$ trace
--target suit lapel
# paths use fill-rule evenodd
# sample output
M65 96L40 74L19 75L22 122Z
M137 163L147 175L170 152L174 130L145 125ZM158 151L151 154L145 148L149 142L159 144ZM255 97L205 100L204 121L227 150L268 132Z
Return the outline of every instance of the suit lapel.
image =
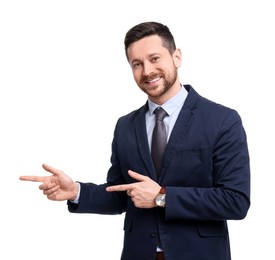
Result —
M161 172L159 181L161 182L170 163L173 156L179 145L181 145L184 139L184 135L185 135L189 125L191 122L192 117L195 111L198 95L195 91L191 86L188 85L184 87L189 91L187 92L189 92L185 102L181 110L174 127L168 142L164 156L163 162L163 166Z
M140 111L140 113L136 116L135 121L135 128L137 140L137 144L140 154L140 156L147 170L148 174L151 179L156 180L157 176L154 167L151 157L150 151L148 143L148 139L146 129L145 115L148 109L148 104L146 103ZM146 173L142 173L140 174L144 174Z

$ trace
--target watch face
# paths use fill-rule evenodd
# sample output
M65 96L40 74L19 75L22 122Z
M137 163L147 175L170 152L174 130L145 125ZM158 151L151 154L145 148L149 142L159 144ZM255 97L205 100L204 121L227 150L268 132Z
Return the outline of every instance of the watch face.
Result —
M156 198L156 204L161 207L164 207L165 205L165 194L160 194L162 195L158 195Z

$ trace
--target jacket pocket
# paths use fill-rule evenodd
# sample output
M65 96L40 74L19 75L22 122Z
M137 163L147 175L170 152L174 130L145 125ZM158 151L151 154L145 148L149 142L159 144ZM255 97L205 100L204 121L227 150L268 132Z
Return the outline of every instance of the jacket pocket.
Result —
M175 185L180 186L208 187L213 187L212 160L212 151L209 149L203 148L185 149L180 149L176 150L171 159L171 161L168 167L169 176L171 176L171 180Z
M214 237L225 236L228 234L228 230L226 221L203 221L198 223L197 228L198 232L201 237Z

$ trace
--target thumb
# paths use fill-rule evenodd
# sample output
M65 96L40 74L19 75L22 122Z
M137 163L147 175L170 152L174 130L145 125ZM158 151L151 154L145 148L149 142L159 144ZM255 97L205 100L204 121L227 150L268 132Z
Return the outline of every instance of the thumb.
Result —
M58 175L63 173L62 171L46 164L42 164L43 169L50 173L54 175Z

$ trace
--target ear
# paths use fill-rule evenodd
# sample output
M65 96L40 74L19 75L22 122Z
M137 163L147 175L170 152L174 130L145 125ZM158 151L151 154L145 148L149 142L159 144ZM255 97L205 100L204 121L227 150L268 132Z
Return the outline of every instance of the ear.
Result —
M177 68L179 68L181 65L182 59L182 55L181 50L177 48L174 52L173 55L174 63Z

